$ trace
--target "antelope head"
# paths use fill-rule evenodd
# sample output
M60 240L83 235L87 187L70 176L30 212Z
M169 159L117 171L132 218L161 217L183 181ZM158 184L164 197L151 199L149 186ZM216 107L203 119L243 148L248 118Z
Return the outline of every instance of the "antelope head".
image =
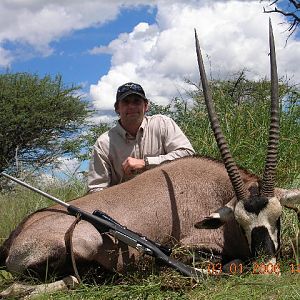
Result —
M251 253L255 258L259 254L265 255L272 263L276 262L276 254L280 246L280 217L282 213L282 205L291 202L295 203L300 201L300 190L289 191L283 190L279 193L274 188L279 138L279 113L278 80L276 63L274 39L273 35L272 26L270 20L269 27L270 60L271 70L271 117L268 146L266 159L263 177L261 181L252 186L246 186L241 178L238 168L233 159L226 141L223 134L213 105L211 93L209 89L198 39L197 34L195 29L196 48L198 63L204 96L210 121L222 158L235 193L235 197L227 204L202 221L195 224L195 227L199 229L204 228L209 229L218 228L230 219L234 217L241 227L247 239Z

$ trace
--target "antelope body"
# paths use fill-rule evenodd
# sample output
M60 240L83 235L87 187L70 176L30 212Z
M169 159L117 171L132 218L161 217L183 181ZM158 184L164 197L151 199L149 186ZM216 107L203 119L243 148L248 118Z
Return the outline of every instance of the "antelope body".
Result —
M276 93L277 77L274 62L275 51L272 30L270 25L270 38L272 79L273 83L270 136L264 176L261 184L258 177L239 168L235 165L223 136L213 107L204 69L198 40L196 35L196 45L203 88L211 122L224 163L209 158L201 157L183 158L154 168L125 183L74 200L69 203L89 212L100 209L128 228L162 244L179 243L185 246L193 246L199 250L220 254L225 262L239 258L244 260L256 256L262 252L270 261L275 262L277 252L280 246L280 218L283 204L300 203L300 189L286 190L274 187L274 183L278 138L278 97ZM1 249L1 256L10 272L22 273L30 269L42 274L49 270L55 270L59 273L69 272L70 266L65 245L65 234L74 220L63 207L55 206L34 213L24 220L8 238ZM75 228L73 236L73 249L76 261L81 265L94 264L109 270L123 271L137 259L137 252L114 240L109 235L101 234L90 224L82 220Z
M185 158L168 163L146 172L128 182L74 200L69 203L89 212L99 209L105 212L126 227L161 243L177 242L186 245L195 245L203 249L212 249L216 252L227 257L233 257L247 258L250 254L245 238L241 233L238 225L234 220L229 224L217 230L198 230L194 228L194 224L224 205L234 197L234 192L226 171L222 163L205 158ZM34 213L21 223L4 244L7 270L16 273L22 273L29 269L42 273L49 270L65 271L67 259L64 237L66 232L74 221L74 217L67 214L65 209L59 205ZM93 263L98 264L108 269L121 271L135 258L130 256L122 255L119 246L109 236L100 236L99 232L88 222L80 221L76 227L73 236L73 249L77 263ZM243 172L245 182L251 183L255 177Z
M234 191L226 170L221 162L202 157L191 157L180 159L160 166L148 171L125 183L74 200L69 203L89 212L99 209L105 212L125 226L163 244L179 243L185 246L193 246L198 249L209 253L213 252L223 257L225 262L238 258L245 260L252 256L251 250L238 222L233 218L218 229L197 229L193 226L200 220L205 220L208 215L236 199ZM23 221L11 234L2 247L2 256L9 271L17 274L32 270L44 277L46 272L54 271L63 275L72 270L72 266L68 258L65 245L65 234L74 221L74 217L67 214L65 208L57 205L47 209L35 212ZM101 266L105 269L121 272L136 261L136 252L122 244L115 241L107 235L101 235L92 225L85 221L80 221L75 228L73 235L73 249L76 261L80 265ZM289 191L275 188L275 196L285 202L289 199L296 201L300 199L300 190ZM258 186L257 177L243 170L239 170L244 184L252 190ZM276 216L276 221L280 218L281 206L280 210Z

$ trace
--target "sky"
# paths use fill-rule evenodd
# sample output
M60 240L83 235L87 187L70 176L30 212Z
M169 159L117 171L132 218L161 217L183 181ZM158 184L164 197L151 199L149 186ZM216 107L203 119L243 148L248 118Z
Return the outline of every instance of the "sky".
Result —
M258 79L269 76L268 39L268 21L271 16L276 44L279 77L287 78L293 83L300 83L300 34L292 35L286 44L287 34L283 16L276 14L263 14L263 6L267 7L267 2L254 1L168 0L145 1L135 0L0 0L0 73L11 72L30 72L41 76L61 74L66 85L82 85L82 93L95 109L94 122L109 120L114 116L113 107L117 87L126 82L136 82L142 85L149 99L159 104L167 104L175 96L188 97L186 92L192 88L184 82L186 78L198 84L199 80L194 43L194 27L197 31L208 75L216 79L228 79L238 72L245 69L249 79Z

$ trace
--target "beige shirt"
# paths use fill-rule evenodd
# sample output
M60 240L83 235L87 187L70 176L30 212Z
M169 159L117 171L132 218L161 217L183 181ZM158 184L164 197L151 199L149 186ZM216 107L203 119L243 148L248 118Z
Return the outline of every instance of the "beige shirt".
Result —
M119 123L114 127L100 136L97 140L93 149L89 167L88 182L88 188L90 193L107 187L115 185L130 179L135 175L125 175L122 166L123 161L129 157L140 159L147 157L150 167L157 165L163 162L186 156L193 155L195 152L190 142L175 122L169 117L161 115L155 115L151 116L145 116L136 136L132 137Z

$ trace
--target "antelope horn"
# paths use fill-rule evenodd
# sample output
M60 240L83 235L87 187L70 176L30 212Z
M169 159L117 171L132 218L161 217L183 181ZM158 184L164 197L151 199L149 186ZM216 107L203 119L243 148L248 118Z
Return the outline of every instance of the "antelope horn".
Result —
M209 88L207 79L205 71L197 34L196 29L195 30L196 50L199 69L203 90L206 105L211 126L226 169L232 184L238 201L243 201L247 198L246 194L246 190L237 167L233 159L226 141L223 134L222 134L220 125L213 105L211 93Z
M261 195L266 197L270 197L274 196L275 175L276 171L277 158L279 138L279 108L278 85L278 79L276 61L275 45L271 21L269 18L269 33L270 55L271 77L271 119L269 133L269 138L267 152L266 162L263 177L261 189Z

